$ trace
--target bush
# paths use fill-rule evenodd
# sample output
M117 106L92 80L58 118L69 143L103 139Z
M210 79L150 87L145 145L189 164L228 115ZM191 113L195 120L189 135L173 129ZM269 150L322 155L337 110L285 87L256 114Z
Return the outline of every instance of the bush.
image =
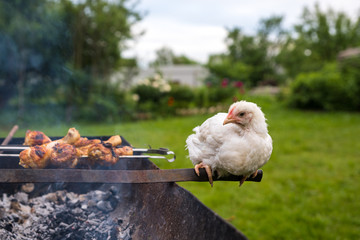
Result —
M213 87L209 88L209 92L208 94L210 105L216 105L216 104L224 102L229 99L232 99L236 94L237 89L233 87L229 86L225 87Z
M336 64L329 64L319 71L307 73L299 74L291 85L290 90L289 102L291 106L304 109L334 110L353 110L357 108L351 102L352 91L349 87L349 80L342 75Z
M132 117L125 113L126 108L127 104L125 92L121 91L118 86L106 85L107 84L97 83L95 89L84 104L79 105L75 105L73 111L73 119L78 121L99 122L111 122L121 120L126 120Z
M144 113L150 116L147 117L153 117L152 114L160 115L164 115L169 114L171 110L169 107L169 92L171 91L171 87L165 79L159 74L155 74L155 75L149 78L143 80L131 90L138 97L137 102L136 111L140 113Z
M172 85L171 90L168 95L168 105L176 109L177 108L186 108L190 107L191 104L195 97L195 93L194 92L190 87L182 85Z
M347 90L350 94L351 100L351 104L356 107L355 108L355 109L360 110L360 57L358 56L357 56L345 59L340 63L340 67L342 75L347 79L348 79Z
M151 86L145 85L141 84L143 85L137 85L133 90L134 93L138 95L139 99L139 102L152 102L156 104L160 102L161 98L162 98L165 96L164 92L161 92L158 88Z

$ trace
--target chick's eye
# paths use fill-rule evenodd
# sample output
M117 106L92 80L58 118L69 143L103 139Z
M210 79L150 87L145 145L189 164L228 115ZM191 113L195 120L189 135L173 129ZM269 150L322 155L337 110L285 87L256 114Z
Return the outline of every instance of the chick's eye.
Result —
M240 117L243 117L245 114L245 112L241 112L237 115Z

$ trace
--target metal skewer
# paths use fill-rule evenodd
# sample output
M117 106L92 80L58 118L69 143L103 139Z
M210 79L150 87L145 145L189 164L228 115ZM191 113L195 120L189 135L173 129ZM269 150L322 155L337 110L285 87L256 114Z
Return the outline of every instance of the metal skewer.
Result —
M21 151L26 149L30 147L29 146L23 145L0 145L0 150L5 151Z
M160 159L165 159L170 162L173 162L176 158L175 153L165 148L153 149L152 148L148 149L137 148L133 148L133 151L134 155L126 156L127 155L119 156L119 158L139 158ZM5 145L1 146L0 144L0 150L3 151L8 151L13 152L22 151L28 148L29 148L29 146L23 145ZM19 154L0 154L0 156L9 157L19 157ZM148 154L158 154L156 155L140 155L145 153Z
M164 159L170 162L172 162L174 161L174 157L168 158L165 156L157 155L122 155L124 156L119 156L119 159ZM0 157L19 157L19 154L0 154ZM79 158L88 158L84 156Z

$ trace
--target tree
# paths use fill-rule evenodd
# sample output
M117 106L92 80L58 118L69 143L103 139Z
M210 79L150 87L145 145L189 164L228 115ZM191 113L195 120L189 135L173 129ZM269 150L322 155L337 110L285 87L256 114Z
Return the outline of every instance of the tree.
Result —
M0 66L0 83L2 87L0 103L4 105L13 95L17 95L19 112L20 116L24 110L26 103L35 98L42 99L52 95L54 91L53 90L59 83L59 79L64 72L63 66L67 60L67 53L61 50L69 48L69 41L65 25L59 20L59 16L53 7L55 3L44 0L37 0L35 1L4 1L0 2L1 15L0 24L0 47L4 49L0 57L0 61L5 63Z
M320 9L316 4L313 10L305 7L302 14L300 23L294 26L294 32L289 34L286 42L277 58L277 62L282 65L286 69L289 76L294 78L298 73L314 71L321 69L325 64L336 60L337 55L340 51L350 47L358 46L360 43L360 30L359 32L360 16L355 22L343 12L336 12L331 9L325 12Z
M151 61L150 66L155 67L170 65L191 65L198 64L197 62L191 59L184 55L176 55L171 48L165 46L155 51L157 52L156 53L156 58L152 63Z
M115 91L109 91L113 87L109 81L109 75L116 70L123 68L131 69L136 68L138 62L134 59L123 59L122 54L126 47L126 41L135 38L131 30L134 24L141 20L141 14L135 11L136 4L128 6L130 1L124 0L118 1L96 0L87 0L79 3L69 0L61 0L61 10L65 17L65 21L71 33L72 45L72 57L69 63L69 68L72 74L68 76L67 81L62 92L64 93L63 103L66 107L67 119L71 119L75 110L83 107L95 99L99 99L109 92L116 95ZM104 108L113 104L103 100ZM111 100L113 96L106 96Z
M105 95L105 92L117 93L107 90L113 88L107 80L110 73L116 69L125 66L136 66L136 60L123 58L122 53L126 46L126 41L135 37L131 31L133 25L142 19L140 15L135 9L136 5L127 0L117 1L95 0L78 1L64 0L57 1L49 0L37 0L31 1L19 0L13 1L5 0L0 2L0 48L1 52L0 59L0 105L9 105L9 100L13 97L18 106L20 116L24 115L23 111L30 106L44 108L45 106L55 105L69 109L74 106L80 109L88 104L89 99L98 99L91 94Z
M94 76L106 76L113 70L121 66L122 62L122 53L126 48L125 42L135 37L131 31L132 26L142 19L142 15L134 10L135 6L127 6L128 0L115 1L97 0L88 0L79 3L75 3L70 0L62 0L63 12L66 16L66 21L72 33L73 51L73 65L75 69L81 69L91 73Z
M235 81L244 81L248 86L252 87L257 85L263 81L273 81L275 74L274 50L278 47L270 38L273 36L278 37L284 33L281 27L282 17L274 16L267 19L262 19L260 22L260 27L256 36L246 35L242 33L240 28L236 27L232 29L227 29L228 33L225 42L227 49L227 53L210 57L207 65L211 72L217 76L219 80L225 78Z

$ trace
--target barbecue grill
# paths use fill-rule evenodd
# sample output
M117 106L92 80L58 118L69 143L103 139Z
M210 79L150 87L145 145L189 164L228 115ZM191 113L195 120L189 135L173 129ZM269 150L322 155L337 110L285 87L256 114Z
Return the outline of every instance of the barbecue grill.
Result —
M247 239L243 234L204 205L189 192L176 184L177 181L208 181L206 173L201 169L199 178L192 169L161 170L146 157L136 155L129 158L122 158L114 165L110 167L101 166L89 169L24 169L18 165L19 159L10 147L24 143L24 138L13 138L8 145L3 146L0 158L0 194L10 195L22 191L24 184L29 182L33 183L34 190L28 192L28 197L32 198L59 191L64 191L80 194L85 194L91 191L98 190L112 193L117 200L106 214L109 219L118 219L118 223L114 220L114 224L124 226L124 220L128 221L128 235L116 238L114 233L110 239L235 239ZM220 180L239 181L241 177L231 176ZM247 180L261 182L262 173L260 169L258 175L253 179ZM100 137L87 137L105 140L109 137L104 136ZM123 137L123 145L131 145L126 141ZM158 151L169 151L164 148ZM57 139L55 136L50 139ZM60 223L65 227L65 223Z

